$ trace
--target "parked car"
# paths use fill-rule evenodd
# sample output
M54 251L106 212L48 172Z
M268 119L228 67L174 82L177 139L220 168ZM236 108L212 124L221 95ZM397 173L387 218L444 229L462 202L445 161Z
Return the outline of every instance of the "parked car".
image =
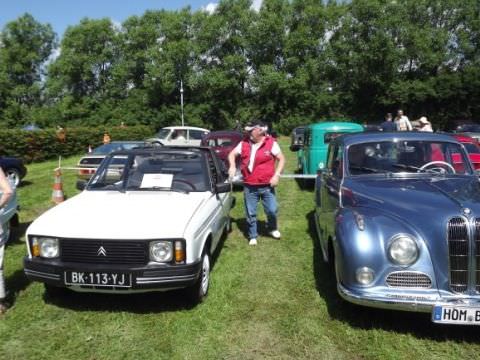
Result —
M79 161L76 167L80 168L77 176L80 182L84 182L90 179L97 169L104 158L109 154L115 151L132 149L136 147L141 147L145 145L145 141L113 141L107 144L103 144L95 148L90 152L84 155Z
M315 182L315 224L324 260L332 262L334 266L338 292L346 300L359 305L398 310L430 312L434 322L458 324L480 324L480 278L477 271L480 255L480 184L463 146L450 136L423 132L399 132L395 133L372 133L343 135L330 142L327 162Z
M303 147L304 142L305 126L298 126L293 129L291 133L291 137L290 150L293 151L297 151L302 147Z
M211 148L217 155L222 161L227 170L229 166L228 159L228 155L238 144L242 140L244 135L240 132L236 131L215 131L207 134L203 137L201 142L201 146L206 146ZM243 177L240 170L240 159L241 158L237 157L237 173L234 178L232 182L235 184L241 184L243 181Z
M222 234L231 228L229 212L234 203L231 187L215 153L208 148L164 147L151 147L114 152L108 155L82 192L42 214L26 230L26 240L28 253L24 260L25 273L29 279L45 283L46 289L53 294L63 287L78 291L121 293L185 288L195 302L200 302L207 294L210 282L211 256L218 247Z
M325 164L328 146L332 139L344 133L361 132L364 130L362 125L350 122L341 122L327 121L329 122L316 123L308 125L305 129L304 140L303 146L299 146L299 150L301 150L301 157L299 160L298 168L306 175L316 175L319 165Z
M0 165L5 174L8 176L12 184L16 187L20 186L21 180L25 177L27 173L27 169L21 159L13 157L0 156Z
M12 233L10 228L18 226L19 222L18 211L18 205L16 191L16 187L10 178L10 182L14 191L13 195L0 213L0 221L3 227L3 230L8 243L11 238Z
M190 146L200 146L201 141L202 137L210 132L208 129L201 128L197 127L185 126L171 126L162 128L155 136L146 140L147 142L158 145Z
M467 136L469 136L477 140L480 140L480 124L477 124L471 123L469 124L465 124L459 125L456 127L454 132L459 134L463 134Z
M471 161L473 165L475 170L480 170L480 148L479 144L477 140L471 137L461 134L454 134L453 137L458 141L464 145L469 155L470 161Z

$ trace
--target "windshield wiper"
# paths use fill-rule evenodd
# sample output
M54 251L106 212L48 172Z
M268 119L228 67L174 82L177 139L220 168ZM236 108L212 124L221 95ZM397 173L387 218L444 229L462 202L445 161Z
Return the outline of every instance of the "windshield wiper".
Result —
M349 169L365 171L373 173L377 173L380 171L377 169L368 167L360 166L349 166Z

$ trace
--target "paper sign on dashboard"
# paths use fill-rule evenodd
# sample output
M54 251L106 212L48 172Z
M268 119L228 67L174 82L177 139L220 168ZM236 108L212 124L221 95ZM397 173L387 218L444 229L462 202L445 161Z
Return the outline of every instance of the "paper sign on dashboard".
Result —
M143 177L140 187L141 188L171 188L171 187L173 180L173 174L144 174Z

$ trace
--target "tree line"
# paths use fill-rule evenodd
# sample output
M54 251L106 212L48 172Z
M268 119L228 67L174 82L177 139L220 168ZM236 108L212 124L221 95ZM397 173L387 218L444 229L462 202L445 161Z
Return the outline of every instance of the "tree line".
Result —
M82 19L79 24L69 26L60 41L50 25L38 22L28 13L6 24L0 34L0 125L10 128L33 122L41 126L93 126L113 124L146 125L157 127L180 123L180 89L183 84L185 124L218 129L232 128L237 120L242 123L255 117L272 123L277 131L286 133L296 126L330 118L349 118L360 122L379 123L386 112L394 112L401 107L412 119L426 115L437 128L443 129L458 120L478 120L480 103L480 2L476 0L354 0L350 2L313 0L264 0L259 12L252 9L250 0L221 0L213 13L187 8L178 11L148 10L141 16L131 16L119 26L108 19Z

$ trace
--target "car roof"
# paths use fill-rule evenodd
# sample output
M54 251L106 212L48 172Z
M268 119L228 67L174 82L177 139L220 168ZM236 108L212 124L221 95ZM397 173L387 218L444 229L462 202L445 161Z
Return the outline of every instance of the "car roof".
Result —
M121 150L115 151L108 155L150 155L166 153L175 153L187 155L192 154L204 154L207 152L211 152L211 149L209 147L199 146L147 146L126 150Z
M331 130L335 131L339 130L346 129L358 128L359 130L363 130L363 126L357 123L351 122L329 121L325 121L327 122L315 123L308 125L308 128L312 129L321 130Z
M456 143L458 141L450 135L429 132L406 131L402 132L363 132L344 134L336 138L335 141L342 142L346 145L368 142L376 142L396 140L414 141L414 140L437 141L452 142Z
M231 136L243 138L241 137L245 136L241 132L233 130L221 130L217 131L212 131L205 135L204 139L219 137L224 136Z
M186 130L198 130L203 131L210 132L210 130L204 128L189 126L167 126L169 127L164 127L159 130L166 129Z

